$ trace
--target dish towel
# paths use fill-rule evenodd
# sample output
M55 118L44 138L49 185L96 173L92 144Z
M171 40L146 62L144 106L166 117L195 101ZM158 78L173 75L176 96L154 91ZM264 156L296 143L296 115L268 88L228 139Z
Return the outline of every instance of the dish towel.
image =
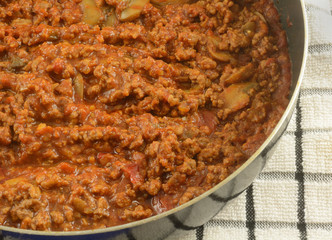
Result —
M167 240L181 239L186 240L248 239L252 240L275 239L299 240L312 239L317 240L332 239L332 7L332 0L305 0L309 31L309 45L307 63L302 87L297 105L291 121L274 154L263 171L248 189L232 202L221 212L206 224L193 231L189 231L182 235L171 235Z

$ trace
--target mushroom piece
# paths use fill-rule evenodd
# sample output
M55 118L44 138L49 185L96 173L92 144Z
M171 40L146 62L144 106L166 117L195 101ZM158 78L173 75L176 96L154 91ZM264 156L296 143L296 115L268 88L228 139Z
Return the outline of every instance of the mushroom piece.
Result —
M90 25L96 25L99 21L101 17L102 14L100 9L97 6L94 0L82 0L81 4L83 9L83 22L84 22Z
M267 22L264 16L259 12L255 11L254 14L260 18L266 25L267 23Z
M222 94L224 102L224 107L232 110L232 112L238 111L248 105L250 100L249 91L253 88L257 86L257 83L253 82L248 82L246 83L239 83L233 84L227 88L226 87L224 91Z
M117 19L114 8L112 8L109 13L109 15L108 15L106 20L104 24L105 27L111 27L115 26L115 25L117 21Z
M208 45L207 47L208 51L213 58L223 62L229 62L233 63L237 61L236 60L228 51L222 51L218 49L218 46L220 42L220 39L216 36L209 36L208 39Z
M151 0L151 3L155 5L160 6L160 7L168 5L181 4L189 3L192 0Z
M131 0L131 1L128 7L121 12L120 19L122 21L131 21L139 17L144 7L148 2L149 4L149 0Z
M220 82L224 84L224 86L228 86L232 84L242 82L252 77L255 73L255 68L254 64L250 63L249 63L246 65L238 68L232 69L232 72L227 74L222 75L220 79Z

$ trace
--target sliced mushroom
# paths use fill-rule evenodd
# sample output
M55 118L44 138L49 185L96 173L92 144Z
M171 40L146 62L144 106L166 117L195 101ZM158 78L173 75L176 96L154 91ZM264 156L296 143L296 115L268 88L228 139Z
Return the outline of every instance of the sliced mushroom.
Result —
M104 26L108 27L112 27L115 26L115 25L117 21L117 19L114 9L111 9L108 16L107 17L106 21L104 25Z
M76 96L81 100L83 100L84 94L84 80L81 74L80 73L76 73L78 74L74 77L73 82L73 84Z
M265 18L261 13L256 11L256 12L253 13L258 16L266 25L267 23L267 22Z
M83 13L83 22L84 22L90 25L94 25L98 24L102 14L100 9L97 6L94 0L82 0L81 5L82 3Z
M249 94L248 94L251 89L257 86L257 83L252 82L248 82L246 83L241 83L233 84L227 88L226 88L222 94L225 108L231 109L232 111L233 112L241 109L248 105L250 100Z
M162 6L160 7L168 5L181 4L189 3L192 0L151 0L151 3L158 6Z
M223 62L228 62L235 63L236 61L236 59L227 51L222 51L218 49L218 46L220 42L220 40L218 37L214 36L209 36L208 39L208 51L213 58Z
M239 68L235 69L233 69L231 73L222 75L220 79L220 82L224 84L224 86L228 86L235 83L239 83L244 81L248 79L254 75L255 71L255 69L254 64L250 63L248 63L248 64Z
M176 63L178 64L169 64L179 73L173 77L176 82L183 83L187 83L191 84L190 80L189 75L192 70L189 67L185 66L182 64Z
M213 46L218 47L219 44L221 40L220 39L220 38L214 35L206 37L208 38L208 42L213 45Z
M213 58L223 62L229 62L233 63L236 62L235 58L227 51L220 51L215 49L209 48L208 49L209 52Z
M131 0L130 4L129 5L126 9L121 12L120 19L122 21L131 21L139 17L144 7L148 2L149 4L149 0Z

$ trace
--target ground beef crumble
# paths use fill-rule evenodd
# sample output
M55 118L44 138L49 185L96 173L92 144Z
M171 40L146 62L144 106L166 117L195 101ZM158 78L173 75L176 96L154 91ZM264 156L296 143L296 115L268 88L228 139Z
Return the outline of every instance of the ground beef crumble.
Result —
M24 229L64 231L104 228L142 219L168 210L189 201L216 185L232 173L254 153L272 131L286 108L290 82L290 65L285 34L279 23L279 15L270 0L208 0L188 1L184 4L160 4L155 0L142 5L138 14L130 9L141 0L124 1L112 0L15 0L0 1L0 224Z

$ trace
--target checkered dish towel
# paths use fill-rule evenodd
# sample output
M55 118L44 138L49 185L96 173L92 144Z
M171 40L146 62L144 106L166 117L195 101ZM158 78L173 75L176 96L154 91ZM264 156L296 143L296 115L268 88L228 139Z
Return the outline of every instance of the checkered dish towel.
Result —
M216 217L203 226L193 231L189 231L184 235L172 235L166 240L184 239L182 240L253 239L316 239L332 239L332 7L332 0L305 0L309 31L309 45L307 62L303 84L300 93L300 97L293 117L274 154L263 171L249 188L220 212Z

